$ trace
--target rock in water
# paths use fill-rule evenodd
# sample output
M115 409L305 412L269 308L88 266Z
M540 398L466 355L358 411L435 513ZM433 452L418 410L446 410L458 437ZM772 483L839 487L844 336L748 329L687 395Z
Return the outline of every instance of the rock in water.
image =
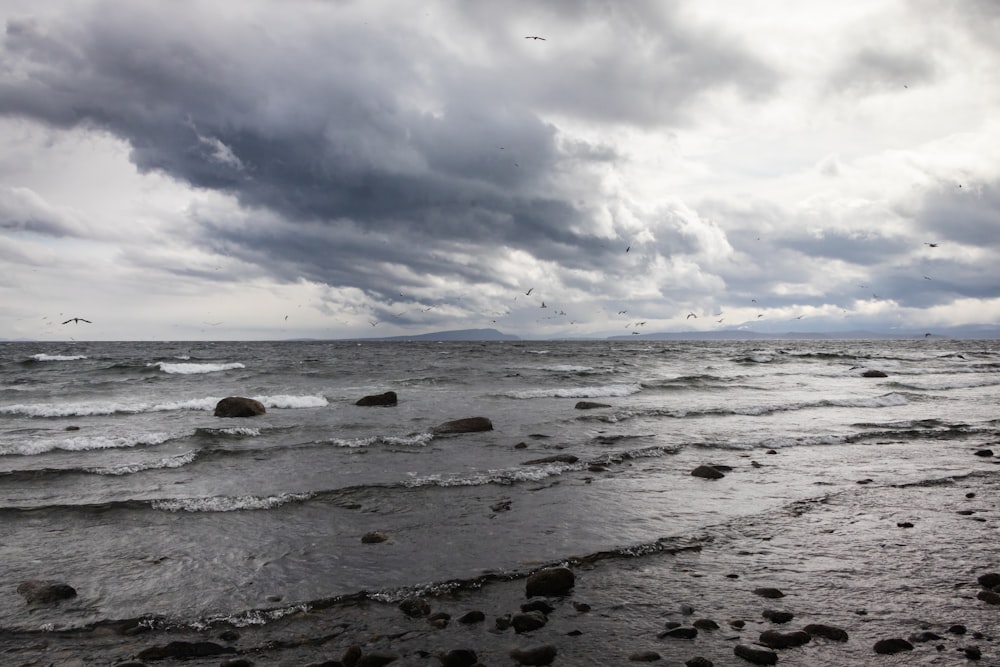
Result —
M551 644L537 647L525 649L515 649L510 652L509 656L521 665L538 666L551 664L554 660L557 654L557 648Z
M756 649L749 646L740 644L733 649L735 655L754 664L763 665L773 665L777 663L779 657L774 652L761 649Z
M596 402L584 401L580 401L575 404L575 409L582 410L588 410L593 409L606 408L611 407L610 405Z
M883 378L888 377L886 373L882 371L878 370L868 370L862 373L862 377L875 378Z
M382 394L365 396L356 401L355 405L360 406L393 406L397 405L397 394L393 391L389 391Z
M787 633L783 633L773 630L768 630L761 633L759 640L760 643L770 648L779 649L791 648L801 646L807 643L811 640L811 636L807 633L803 631L798 631Z
M251 417L265 414L266 410L263 404L254 399L243 397L227 397L220 400L215 407L214 416L226 418L240 418Z
M439 654L438 657L442 664L442 667L471 667L478 662L477 654L473 651L468 649L454 649L445 654Z
M196 642L174 641L166 645L156 646L146 649L138 654L138 658L143 661L159 660L170 658L177 658L184 659L237 653L234 647L225 647L212 642Z
M74 597L78 594L74 588L65 583L33 580L22 582L16 589L17 593L23 596L28 603L46 604Z
M484 417L470 417L446 422L439 425L433 429L433 434L455 434L476 432L493 431L493 426L490 420Z
M690 474L693 476L705 479L720 479L724 477L724 474L714 467L711 466L701 465L692 470Z
M778 589L767 587L760 587L753 590L752 592L758 596L770 599L784 598L784 593Z
M526 584L526 597L530 598L538 596L544 597L549 596L562 596L568 594L575 584L575 575L568 567L554 567L541 570L528 577Z
M901 638L891 638L876 642L874 646L874 651L879 654L885 655L889 655L905 651L913 650L913 645Z
M843 629L833 626L821 624L809 624L804 627L803 631L815 637L821 637L833 641L844 642L848 641L848 633Z

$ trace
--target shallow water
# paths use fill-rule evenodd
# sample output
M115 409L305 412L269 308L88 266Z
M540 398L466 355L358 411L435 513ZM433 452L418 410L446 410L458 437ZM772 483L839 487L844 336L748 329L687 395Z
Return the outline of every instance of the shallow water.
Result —
M995 341L905 341L901 342L639 343L368 344L320 343L0 345L0 557L6 565L8 605L0 605L0 626L8 631L69 630L109 620L149 617L161 625L198 625L212 619L260 619L255 610L289 610L339 596L381 591L391 600L436 582L521 575L543 564L608 552L619 554L623 573L664 562L653 547L667 540L734 540L763 521L791 521L786 510L800 501L831 507L829 498L863 498L868 489L997 471L991 460L971 454L1000 440L995 408L1000 384L1000 352ZM793 557L797 544L780 551L787 573L818 580L833 564L855 558L852 546L832 542ZM13 590L26 579L55 579L77 587L79 598L48 608L29 608ZM246 421L213 418L214 402L227 395L249 395L265 402L267 414ZM492 419L493 432L434 437L435 424L476 414ZM389 390L400 394L396 408L354 407L360 396ZM688 474L701 463L732 466L723 479L708 482ZM525 465L531 459L571 453L578 461ZM362 544L361 535L377 529L390 537L384 544ZM577 399L607 403L607 409L575 410ZM605 596L613 597L615 567L600 566L610 572ZM860 378L868 368L885 370L887 378ZM965 522L978 532L995 523Z

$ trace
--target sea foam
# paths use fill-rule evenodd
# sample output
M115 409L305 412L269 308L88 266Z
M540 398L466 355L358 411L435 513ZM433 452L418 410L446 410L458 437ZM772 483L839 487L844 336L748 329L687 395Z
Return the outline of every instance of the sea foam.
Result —
M158 367L163 373L185 375L210 373L245 368L244 364L238 362L218 364L220 363L178 363L156 362L148 365Z
M190 512L225 512L245 510L263 510L270 509L290 503L308 500L314 494L304 493L283 493L278 495L266 496L221 496L153 501L152 505L153 509L175 512L183 511Z
M642 391L642 387L638 384L614 384L589 387L556 387L540 389L525 390L509 392L503 395L513 398L522 399L544 398L548 397L557 398L585 398L618 397L628 396Z
M87 356L83 355L52 355L42 353L33 355L31 358L37 361L73 361L87 359Z
M58 450L67 451L82 451L123 448L129 448L141 445L157 445L167 441L174 437L166 433L145 433L140 435L126 436L117 435L113 436L79 436L56 440L34 441L22 441L15 444L5 445L0 445L0 455L17 455L30 456Z

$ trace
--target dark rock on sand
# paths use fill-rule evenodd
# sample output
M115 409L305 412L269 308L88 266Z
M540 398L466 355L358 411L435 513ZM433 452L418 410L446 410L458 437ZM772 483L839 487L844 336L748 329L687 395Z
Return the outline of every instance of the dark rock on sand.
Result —
M457 619L457 622L465 625L469 625L485 621L485 614L481 611L476 610L468 612Z
M393 391L389 391L382 394L365 396L356 401L355 405L360 406L396 406L398 401L397 394Z
M991 457L995 454L991 449L984 449L978 450L974 453L975 456L984 457Z
M1000 573L992 572L981 575L977 578L977 583L983 587L988 589L992 589L999 585L1000 585Z
M977 595L977 599L985 602L991 605L1000 605L1000 594L992 591L980 591Z
M554 567L541 570L529 576L526 582L526 598L553 596L563 596L569 593L575 584L575 575L569 568L561 567Z
M760 587L754 589L752 592L758 596L770 599L784 598L784 593L778 589L767 587Z
M214 416L225 418L243 418L261 415L266 413L264 405L258 401L254 399L243 397L227 397L220 400L215 407Z
M694 639L698 634L698 630L693 627L675 627L659 634L657 638L682 639Z
M795 617L791 612L769 609L765 609L762 614L764 618L774 623L779 624L789 623Z
M834 641L845 642L848 640L848 633L844 630L838 627L821 624L808 624L802 630L815 637L819 637Z
M471 667L478 662L477 654L472 649L456 649L437 656L443 667Z
M801 646L807 643L811 640L811 635L803 631L797 631L786 633L779 632L774 630L768 630L761 633L759 639L759 643L774 649L783 649Z
M659 661L661 658L660 654L654 651L642 651L633 653L629 656L628 660L632 662L652 662Z
M426 617L430 615L431 611L429 603L424 599L417 597L411 597L403 600L399 605L399 609L407 616L413 618Z
M891 638L878 641L875 643L874 648L875 653L886 655L896 654L900 652L913 650L913 645L909 642L901 638Z
M546 615L539 611L533 611L525 613L514 614L511 619L511 624L515 632L519 634L536 630L546 625L547 621Z
M882 371L876 370L867 370L862 373L862 377L875 378L883 378L888 377L886 373Z
M710 660L701 656L697 656L697 657L690 659L684 663L686 667L714 667L714 663Z
M78 592L66 583L35 580L30 580L21 583L16 589L17 593L23 596L28 603L37 604L47 604L75 597Z
M361 542L365 544L373 544L385 542L389 539L386 534L378 531L371 531L362 536Z
M761 649L756 649L746 645L739 644L734 649L734 655L754 664L763 665L773 665L777 663L778 659L778 655L774 652Z
M557 653L557 648L552 645L544 645L536 647L524 649L515 649L511 651L509 655L519 664L532 666L547 665L552 663L556 657Z
M705 465L701 465L692 470L690 474L693 476L705 479L719 479L724 477L725 475L715 467Z
M175 658L183 659L236 653L236 649L232 647L227 647L211 642L195 642L175 641L168 644L151 647L140 652L137 657L142 661Z
M534 465L554 463L565 463L572 464L577 462L580 459L576 456L568 454L562 454L526 461L521 464L523 465Z
M356 667L383 667L399 659L399 656L391 653L371 653L363 655L358 661Z
M610 405L596 402L584 401L580 401L575 404L575 409L582 410L586 410L603 408L607 408L611 407Z
M493 427L492 423L488 418L482 417L471 417L446 422L439 425L433 429L433 434L456 434L476 432L492 431Z

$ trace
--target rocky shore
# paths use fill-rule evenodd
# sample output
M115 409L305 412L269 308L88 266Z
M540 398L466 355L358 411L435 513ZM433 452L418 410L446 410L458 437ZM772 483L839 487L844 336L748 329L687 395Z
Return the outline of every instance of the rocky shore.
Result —
M1000 664L1000 557L997 549L1000 475L982 471L964 476L908 485L865 484L718 527L655 553L623 553L528 566L522 574L486 573L482 579L403 591L385 591L256 612L237 622L223 620L170 628L148 619L105 624L72 632L0 633L0 663L7 665L244 667L248 666L343 666L601 665L643 663L695 666L769 664L807 665ZM7 604L61 604L34 581Z

